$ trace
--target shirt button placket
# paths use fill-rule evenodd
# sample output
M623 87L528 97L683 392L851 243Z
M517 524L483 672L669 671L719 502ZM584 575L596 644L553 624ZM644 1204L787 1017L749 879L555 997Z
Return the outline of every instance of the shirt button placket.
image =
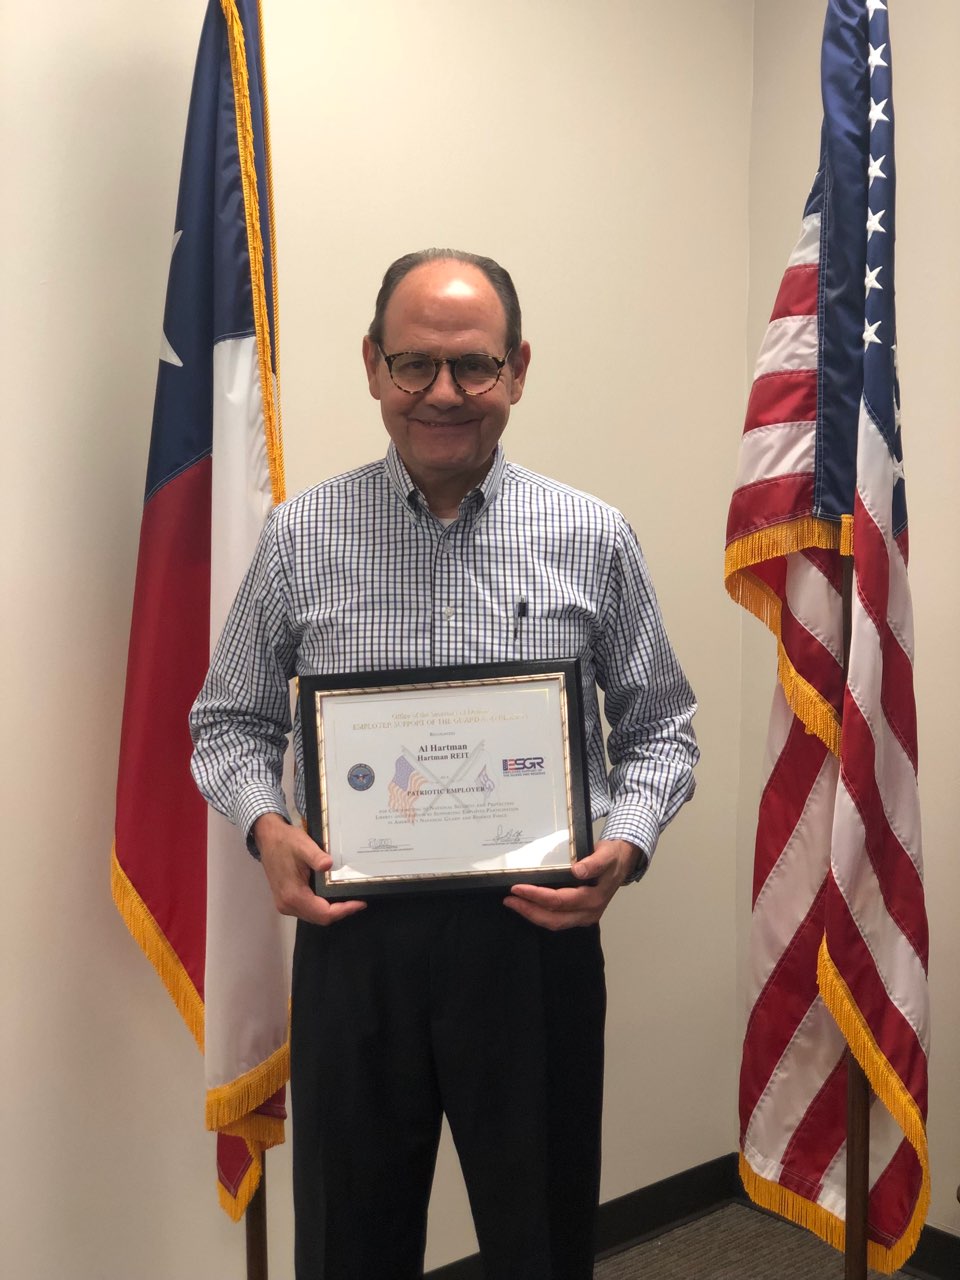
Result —
M435 563L435 649L438 665L450 665L459 661L461 612L458 583L457 561L454 543L454 534L450 531L445 531L441 538Z

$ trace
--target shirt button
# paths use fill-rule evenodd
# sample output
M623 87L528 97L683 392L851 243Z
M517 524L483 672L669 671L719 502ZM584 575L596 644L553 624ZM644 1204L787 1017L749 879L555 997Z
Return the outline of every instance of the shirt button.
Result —
M443 617L448 621L454 617L456 613L456 610L454 606L446 605L443 609Z

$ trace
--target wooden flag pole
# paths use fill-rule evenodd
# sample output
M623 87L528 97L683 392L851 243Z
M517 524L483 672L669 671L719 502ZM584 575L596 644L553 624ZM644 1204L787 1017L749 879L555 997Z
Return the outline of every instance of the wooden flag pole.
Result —
M848 1087L847 1092L847 1155L846 1180L845 1280L866 1280L867 1273L868 1203L869 1199L869 1129L871 1090L865 1074L853 1054L847 1050Z
M869 1194L869 1129L871 1090L866 1076L852 1052L847 1049L846 1183L845 1246L845 1263L844 1280L866 1280ZM854 568L852 556L842 556L842 612L844 684L847 677L852 627L852 599Z
M266 1204L266 1155L264 1151L261 1155L261 1175L258 1187L251 1199L245 1214L246 1242L246 1280L268 1280L267 1229Z

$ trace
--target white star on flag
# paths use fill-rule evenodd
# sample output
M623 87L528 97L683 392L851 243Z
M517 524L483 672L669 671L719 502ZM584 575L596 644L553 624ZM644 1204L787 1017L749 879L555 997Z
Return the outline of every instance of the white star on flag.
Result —
M881 224L880 220L884 215L887 210L881 210L876 213L868 209L868 218L866 226L868 242L874 232L885 233L885 229Z
M882 56L883 50L887 47L885 43L876 48L869 44L868 64L871 71L879 67L887 67L889 64L883 60Z
M887 7L883 0L867 0L868 17L872 18L877 9L886 10Z
M889 99L885 99L878 103L871 98L871 103L869 115L871 133L877 123L881 121L889 122L889 117L883 114L883 109L886 105Z
M162 332L162 339L159 360L170 363L177 367L183 367L183 363L175 351L167 338L166 334ZM174 234L171 256L172 257L183 231L178 229Z
M875 178L886 179L887 175L882 171L881 166L886 158L886 154L876 159L870 155L869 161L868 174L869 181L868 190L872 183Z
M874 288L882 291L883 287L879 282L877 278L883 266L879 266L874 269L867 268L865 280L865 290L868 295Z
M865 350L871 344L875 344L882 345L881 341L876 332L882 321L878 321L873 324L867 324L864 331L863 338Z
M895 458L893 460L893 473L894 483L904 479L905 477L904 466L903 461Z

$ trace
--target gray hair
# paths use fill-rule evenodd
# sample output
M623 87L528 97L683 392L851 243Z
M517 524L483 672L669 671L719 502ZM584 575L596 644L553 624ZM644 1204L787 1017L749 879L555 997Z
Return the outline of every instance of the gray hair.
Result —
M389 302L398 284L414 269L427 263L441 261L455 261L474 266L484 274L502 303L506 319L506 347L508 352L517 350L521 342L521 311L517 292L509 273L494 260L488 257L452 249L431 248L404 255L391 264L386 271L376 300L374 316L367 334L377 346L382 347L385 313Z

